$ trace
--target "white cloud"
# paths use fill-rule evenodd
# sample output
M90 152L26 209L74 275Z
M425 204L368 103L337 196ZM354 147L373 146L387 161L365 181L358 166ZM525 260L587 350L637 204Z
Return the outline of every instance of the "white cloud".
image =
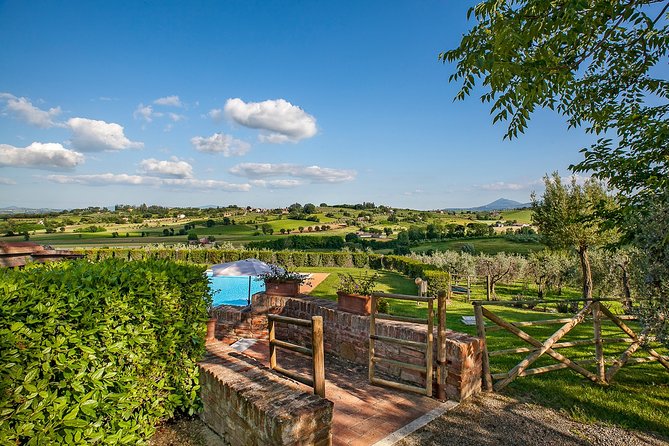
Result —
M175 113L168 113L169 118L174 122L178 122L185 119L186 118L185 115L183 115Z
M144 106L141 102L137 107L133 114L134 119L139 120L143 120L146 122L152 122L155 117L160 117L164 115L159 112L154 112L152 106L148 105Z
M354 180L357 174L355 171L349 170L326 168L318 166L305 166L293 164L250 163L241 163L231 168L230 173L241 176L252 178L264 178L274 176L289 176L299 178L307 179L315 183L334 183L350 181Z
M21 167L49 169L65 169L72 168L84 162L84 156L80 153L64 148L60 143L42 143L35 142L24 148L18 148L10 145L0 144L0 166Z
M171 186L179 186L187 188L224 190L234 192L245 192L250 190L251 188L250 184L246 183L240 184L230 183L220 180L206 180L194 179L162 179L163 184Z
M283 99L271 100L260 102L252 102L246 103L239 98L227 99L224 109L226 116L242 126L261 130L260 140L264 142L275 143L295 142L312 137L317 133L316 119L300 108Z
M193 174L193 168L188 162L174 158L170 160L159 160L152 158L141 161L140 166L143 172L149 174L178 178L192 178Z
M222 121L224 117L224 113L222 109L213 109L208 112L208 115L213 121L218 122Z
M9 178L1 177L0 178L0 185L15 185L16 183L17 182Z
M53 120L62 112L60 107L51 108L48 110L42 110L36 107L25 97L17 97L8 93L1 93L0 98L7 100L6 111L29 124L42 128L49 128L59 125Z
M156 185L160 183L160 178L148 177L138 175L118 174L107 173L103 174L98 174L76 175L69 176L65 175L51 175L47 176L47 180L61 184L76 184L97 186L112 185Z
M209 153L222 153L224 157L235 156L239 156L243 155L249 151L251 147L249 143L235 138L229 135L222 133L216 133L208 137L195 136L190 140L193 146L197 151Z
M486 184L478 186L479 189L491 191L511 191L522 190L527 188L531 185L529 184L508 183L504 182L496 182L494 183Z
M170 96L159 98L153 101L154 104L164 106L182 107L183 105L181 101L180 100L179 96L173 95L174 96Z
M175 188L210 190L220 190L234 192L245 192L251 190L251 185L247 183L241 184L230 183L220 180L202 180L191 178L162 178L150 176L106 173L104 174L74 175L70 176L64 175L51 175L47 177L48 180L60 184L74 184L94 186L120 185L137 186L165 186Z
M67 121L67 125L72 132L72 137L71 142L73 147L78 150L85 152L90 152L112 150L119 150L143 147L143 143L129 140L124 134L124 129L121 125L114 123L108 123L104 121L81 118L72 118Z
M259 179L255 180L251 180L248 182L257 187L278 188L290 188L297 187L303 184L303 182L299 180L293 179L286 179L266 180Z

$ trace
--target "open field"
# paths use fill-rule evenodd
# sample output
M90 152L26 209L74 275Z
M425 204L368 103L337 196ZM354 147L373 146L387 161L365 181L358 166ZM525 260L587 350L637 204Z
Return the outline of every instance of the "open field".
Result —
M532 212L530 208L525 209L506 211L501 212L503 220L511 221L515 220L521 224L531 224L531 218Z
M501 251L505 251L510 253L527 254L536 251L544 250L545 246L539 243L532 243L518 242L501 237L491 237L489 238L478 238L456 239L420 244L410 248L414 252L424 252L429 250L442 251L449 250L460 251L464 245L472 245L477 252L488 254L494 254Z
M615 382L609 386L594 385L579 375L567 370L556 371L549 374L519 378L502 392L511 396L528 399L537 404L556 409L581 422L601 422L626 428L658 433L669 437L669 372L658 363L648 363L624 367L616 376ZM447 328L475 335L476 328L462 323L461 316L473 316L473 305L459 300L452 300L447 307ZM545 319L569 315L547 314L542 307L533 310L505 307L491 307L491 311L512 322ZM329 272L330 276L313 291L312 295L332 300L336 299L336 272L351 272L359 276L364 271L348 268L299 268L305 271ZM416 294L416 287L412 280L395 273L387 273L382 276L379 291ZM509 349L528 345L507 332L495 331L488 335L489 350ZM425 304L417 305L412 302L389 300L390 314L425 317L427 309ZM523 358L523 353L491 358L492 373L506 372ZM561 353L572 359L592 358L595 350L591 346L560 349ZM592 325L586 322L578 326L564 338L565 341L592 338ZM558 327L552 326L527 327L525 331L539 339L547 339ZM612 322L603 322L602 337L623 337L622 332ZM629 344L605 344L605 354L609 357L618 357ZM513 297L514 288L500 285L497 291L502 298ZM555 362L542 356L534 365L541 366ZM668 355L667 349L657 349L661 354ZM572 296L576 291L565 291L566 296Z

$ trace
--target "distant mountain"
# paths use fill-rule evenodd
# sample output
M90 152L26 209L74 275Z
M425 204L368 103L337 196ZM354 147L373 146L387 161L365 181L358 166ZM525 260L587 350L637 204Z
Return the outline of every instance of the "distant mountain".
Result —
M25 214L42 214L54 212L60 212L62 209L38 208L40 209L30 208L26 208L14 206L10 206L8 207L0 208L0 215Z
M501 198L483 206L468 208L457 208L445 209L448 210L458 210L481 211L497 211L513 209L518 209L527 208L531 207L531 203L523 203L508 199Z

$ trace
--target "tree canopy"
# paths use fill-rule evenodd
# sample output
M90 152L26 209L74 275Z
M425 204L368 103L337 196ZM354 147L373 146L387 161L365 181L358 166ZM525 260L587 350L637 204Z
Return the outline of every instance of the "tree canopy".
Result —
M582 150L585 158L571 168L577 172L590 171L621 193L621 198L628 204L648 203L658 191L669 187L669 124L666 119L669 108L669 81L658 77L658 67L666 67L669 48L669 1L649 0L589 0L556 2L552 0L485 0L469 10L468 17L474 16L476 23L462 39L458 47L440 54L441 61L456 63L456 70L449 80L461 82L462 87L456 97L461 100L473 93L477 83L483 87L482 100L492 104L493 122L508 121L506 138L515 138L526 129L532 113L538 108L549 108L565 116L570 127L584 126L587 132L599 135L597 142Z
M603 187L598 181L590 179L585 181L583 185L577 184L576 177L572 177L570 184L564 184L556 171L552 176L544 177L545 191L540 200L532 193L532 222L538 226L543 240L550 247L554 249L573 249L578 252L582 270L583 280L583 298L588 299L592 298L593 282L588 252L590 248L614 242L617 234L612 230L604 229L603 220L595 215L596 208L609 208L613 203Z

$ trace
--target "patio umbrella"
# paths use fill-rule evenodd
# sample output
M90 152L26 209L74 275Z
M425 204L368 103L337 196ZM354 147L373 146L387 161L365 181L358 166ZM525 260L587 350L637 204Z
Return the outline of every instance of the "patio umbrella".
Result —
M266 273L272 272L271 266L268 264L259 260L251 258L249 259L242 260L213 265L211 268L213 276L255 276ZM283 272L283 268L277 267L274 268L280 268L278 269Z

